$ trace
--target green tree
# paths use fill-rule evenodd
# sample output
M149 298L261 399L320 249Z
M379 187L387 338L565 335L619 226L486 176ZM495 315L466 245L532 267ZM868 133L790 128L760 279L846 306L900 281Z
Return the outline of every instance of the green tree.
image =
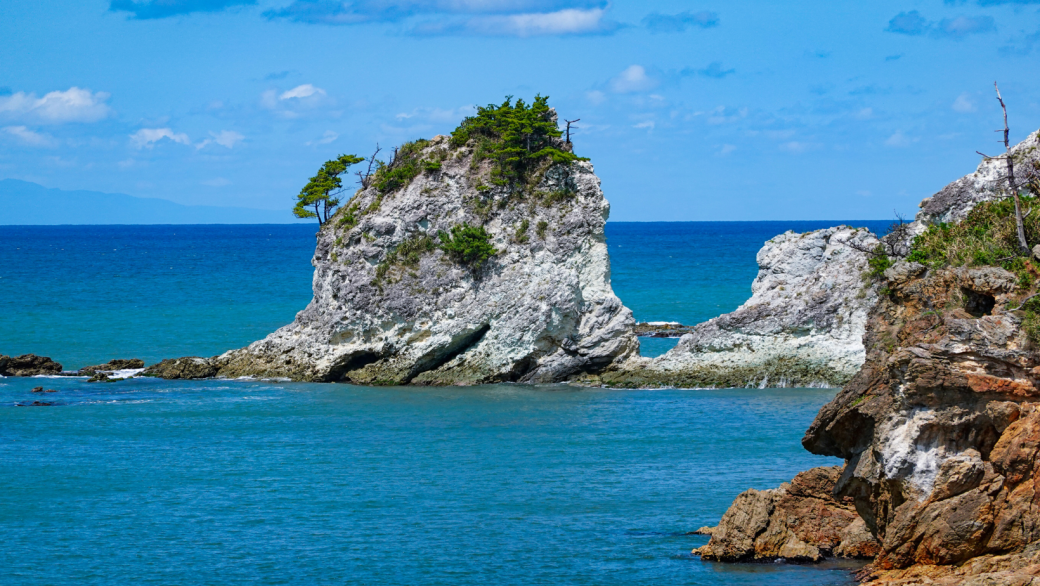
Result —
M314 177L312 177L297 196L297 202L293 210L295 216L299 218L317 218L320 226L326 223L340 202L340 198L334 197L342 191L342 181L340 177L350 166L366 160L355 155L341 155L336 159L325 162Z
M473 269L479 269L485 261L499 252L490 244L490 236L483 226L471 226L466 223L452 227L450 234L439 230L438 235L442 243L440 248L454 260Z

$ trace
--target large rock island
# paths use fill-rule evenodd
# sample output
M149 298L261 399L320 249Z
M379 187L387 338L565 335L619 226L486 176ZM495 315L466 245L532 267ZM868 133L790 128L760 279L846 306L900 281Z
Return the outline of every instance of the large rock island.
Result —
M314 258L313 299L291 324L248 346L211 359L189 358L166 361L145 373L176 378L256 376L311 381L345 381L362 384L475 384L507 381L555 382L580 373L597 372L638 352L632 314L612 292L604 226L610 209L591 164L574 156L556 128L556 114L539 98L532 103L483 108L452 134L403 145L388 164L379 168L353 197L320 227ZM482 244L491 255L485 259L448 246L452 241ZM534 127L527 135L510 135L506 125L514 118Z

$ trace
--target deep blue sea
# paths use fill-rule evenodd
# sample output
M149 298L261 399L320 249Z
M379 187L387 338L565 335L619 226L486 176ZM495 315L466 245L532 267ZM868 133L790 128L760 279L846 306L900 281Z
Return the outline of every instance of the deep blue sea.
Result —
M849 565L705 564L688 553L707 539L685 533L716 522L738 492L773 487L808 467L839 462L805 453L798 440L833 389L612 391L553 386L495 385L470 388L372 388L335 384L137 379L102 385L66 378L0 379L0 584L401 584L550 584L847 585ZM192 354L211 355L249 343L290 320L309 301L314 228L306 226L200 226L0 227L0 354L47 354L71 368L119 357L159 358ZM761 242L787 229L809 230L835 222L766 223L607 224L615 290L641 321L698 322L733 309L747 298ZM54 403L51 407L19 407L35 401ZM886 223L852 222L878 230ZM39 384L57 393L30 393Z

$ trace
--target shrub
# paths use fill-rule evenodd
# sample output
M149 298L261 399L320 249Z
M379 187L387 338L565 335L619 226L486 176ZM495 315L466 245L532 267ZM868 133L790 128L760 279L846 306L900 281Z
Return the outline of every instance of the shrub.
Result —
M887 254L883 245L879 244L874 250L874 255L869 258L868 263L869 268L868 275L873 278L879 278L883 277L884 272L894 264Z
M392 249L388 251L385 258L376 267L376 284L380 284L384 280L391 268L395 266L415 267L419 264L422 255L436 249L436 245L433 239L425 233L408 238Z
M438 235L442 243L440 247L444 252L456 262L477 270L487 260L498 252L490 243L490 236L483 226L472 226L465 223L452 227L450 234L439 230Z
M528 242L529 238L528 231L530 223L528 219L524 219L520 224L515 233L514 241L521 244Z
M927 230L914 238L907 259L937 268L967 266L999 266L1018 275L1019 286L1028 287L1035 281L1034 272L1031 261L1019 255L1013 200L1009 198L978 203L959 224L940 223L929 226ZM1021 196L1027 241L1034 243L1040 241L1040 214L1029 213L1040 203L1034 196Z
M372 183L381 194L390 193L406 186L422 171L421 153L424 148L429 145L429 140L419 139L413 142L406 143L398 149L393 160L388 164L380 161L376 161L377 167L373 177Z
M548 222L544 220L538 222L536 229L536 232L539 238L544 240L547 228L548 228Z

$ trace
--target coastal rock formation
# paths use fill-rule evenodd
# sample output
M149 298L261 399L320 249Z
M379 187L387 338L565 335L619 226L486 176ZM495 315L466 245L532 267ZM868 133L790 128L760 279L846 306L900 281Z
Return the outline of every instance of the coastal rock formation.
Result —
M361 190L320 229L314 259L313 300L290 324L248 347L206 361L222 376L282 377L312 381L348 381L361 384L473 384L508 381L553 382L584 372L597 372L638 352L632 314L612 292L604 226L609 210L591 163L554 155L527 172L523 186L496 179L495 163L482 154L483 144L472 139L462 144L440 137L403 146L396 159L369 187ZM496 253L478 266L461 262L443 250L446 235L464 227L483 228ZM172 365L160 365L145 372L162 376L205 374L209 370L176 373ZM415 176L387 185L396 170L413 169ZM570 144L551 137L548 144L568 157Z
M870 354L862 370L818 415L802 442L813 453L843 457L848 462L836 489L838 495L852 498L860 515L881 542L881 549L871 568L883 579L885 571L903 569L914 565L957 566L979 556L1021 554L1040 539L1040 467L1036 464L1040 439L1040 358L1022 326L1022 312L1017 309L1026 293L1018 287L1013 273L994 267L929 270L913 263L902 263L886 272L891 293L883 298L871 316L866 341Z
M842 469L835 467L821 467L800 473L789 483L782 484L779 488L762 491L751 489L739 495L715 528L697 531L712 535L709 544L693 551L704 560L736 562L741 561L770 561L780 559L797 562L815 562L827 557L870 558L877 554L878 544L854 509L851 498L837 499L831 493Z
M752 285L752 297L735 311L697 325L668 353L652 360L636 358L589 381L615 386L751 387L839 386L853 377L865 358L862 340L867 315L877 300L876 286L861 277L868 268L868 251L877 245L878 239L868 230L842 226L800 234L789 231L768 241L758 254L759 273Z
M916 216L915 233L930 224L958 222L966 217L967 213L980 202L1004 197L1007 188L1006 173L1006 162L1002 157L992 159L983 159L975 172L949 184L933 196L925 199L920 204L920 210ZM1034 132L1011 149L1015 164L1017 178L1022 186L1040 177L1040 132Z
M62 365L48 358L31 354L16 356L0 355L0 376L14 376L23 377L43 375L59 375L62 371Z
M215 360L210 358L196 357L184 357L173 359L166 359L156 364L150 366L140 373L141 376L157 377L170 380L181 379L196 379L211 378L217 376L219 369Z

